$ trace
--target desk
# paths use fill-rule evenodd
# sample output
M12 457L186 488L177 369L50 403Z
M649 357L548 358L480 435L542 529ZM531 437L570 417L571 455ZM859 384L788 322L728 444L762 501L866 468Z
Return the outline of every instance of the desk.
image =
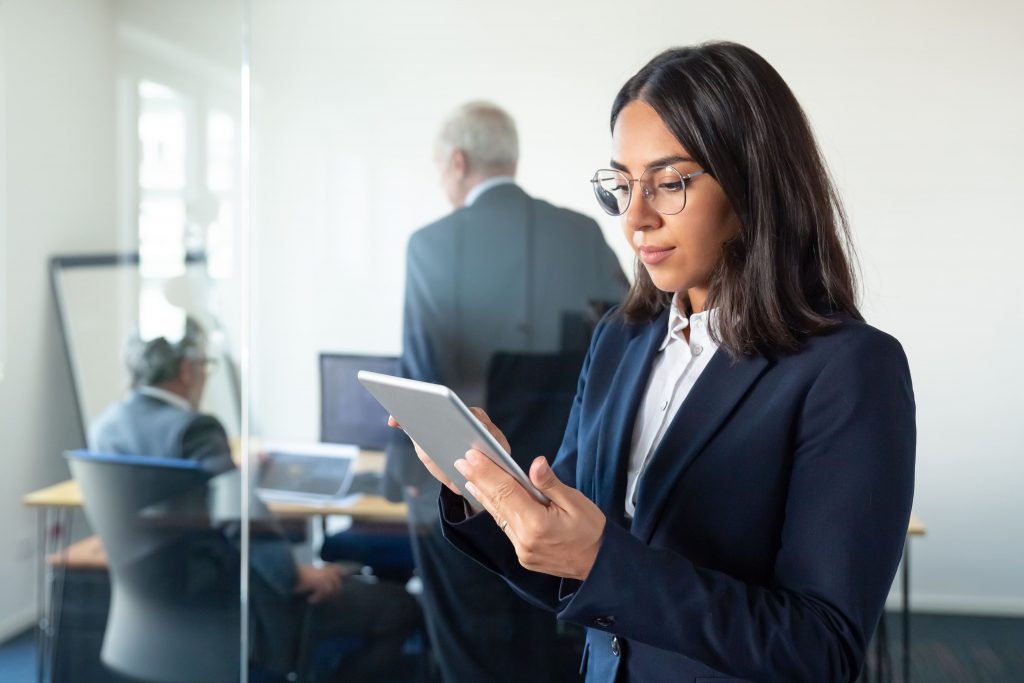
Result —
M72 479L30 493L22 497L22 504L38 510L37 590L37 682L49 680L55 653L54 649L64 585L65 572L72 563L91 553L95 561L98 539L87 545L75 544L68 548L67 541L71 535L72 516L75 510L82 508L83 502L79 484ZM350 516L357 521L403 523L407 520L407 509L404 503L392 503L379 496L363 494L342 504L304 505L289 503L272 503L267 506L276 515L293 518L308 518L330 515ZM383 471L384 453L375 451L363 451L357 461L356 471ZM102 559L105 568L105 554Z
M405 503L392 503L380 496L365 494L343 504L312 505L289 503L268 503L269 510L281 516L304 517L323 515L339 515L350 516L359 521L394 522L404 522L407 518L407 509ZM23 505L44 510L65 511L82 507L83 503L80 490L75 480L68 480L30 493L22 497ZM356 472L383 471L385 454L379 451L361 451L355 468Z
M322 515L339 515L350 516L359 521L404 522L407 518L407 508L405 503L393 503L377 495L362 494L355 498L342 504L333 504L316 505L292 503L271 502L266 505L276 515L291 517L306 517ZM74 480L68 480L36 491L26 495L21 499L25 506L43 509L70 510L81 508L83 503L79 486Z

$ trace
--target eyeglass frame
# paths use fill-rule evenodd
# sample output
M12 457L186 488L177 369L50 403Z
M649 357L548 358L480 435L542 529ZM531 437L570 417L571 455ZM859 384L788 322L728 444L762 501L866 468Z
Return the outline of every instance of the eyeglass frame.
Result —
M621 212L613 214L608 212L602 200L596 199L607 215L618 216L625 215L631 204L633 193L633 183L641 183L641 194L648 203L654 210L663 215L677 215L684 210L687 202L686 192L688 183L694 178L708 173L703 169L684 174L670 164L648 167L639 178L633 178L624 171L619 169L601 168L596 170L590 181L594 189L596 198L597 187L600 182L597 175L603 171L620 174L626 179L629 193L625 208ZM651 170L661 170L670 168L679 175L683 185L684 200L683 205L677 212L663 212L654 207L651 197L647 190L647 186L640 182Z

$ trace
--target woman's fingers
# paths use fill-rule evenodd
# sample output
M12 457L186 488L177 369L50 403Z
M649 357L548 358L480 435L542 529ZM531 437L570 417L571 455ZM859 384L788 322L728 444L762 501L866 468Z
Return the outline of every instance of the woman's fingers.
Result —
M470 449L464 458L455 462L456 469L467 478L469 491L507 532L514 528L524 512L539 505L517 481L480 451Z
M507 453L511 453L510 445L507 439L503 433L490 419L486 412L482 409L478 407L471 407L470 411L488 430L498 441L499 443Z

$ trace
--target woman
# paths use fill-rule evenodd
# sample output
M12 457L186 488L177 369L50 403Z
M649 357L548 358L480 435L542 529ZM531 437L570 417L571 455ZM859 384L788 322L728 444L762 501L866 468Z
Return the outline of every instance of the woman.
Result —
M899 562L911 507L915 450L914 400L906 358L897 340L865 324L856 306L844 216L803 112L779 74L752 50L735 44L713 43L663 52L624 85L612 108L612 166L592 178L599 202L607 212L622 215L623 232L637 254L636 282L623 306L605 317L594 334L562 445L552 468L539 456L528 474L553 502L544 507L481 453L470 450L457 466L489 514L474 510L421 450L418 455L443 484L441 506L447 537L461 549L501 575L527 599L587 628L587 681L854 681Z

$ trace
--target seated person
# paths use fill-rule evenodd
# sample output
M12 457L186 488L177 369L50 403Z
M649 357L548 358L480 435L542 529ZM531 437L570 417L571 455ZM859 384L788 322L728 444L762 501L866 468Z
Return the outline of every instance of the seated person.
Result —
M304 613L302 599L311 604L310 644L333 636L359 636L367 642L340 662L336 675L346 681L389 680L405 640L416 628L421 617L416 601L398 583L369 583L358 578L342 578L340 566L296 565L289 543L281 533L253 535L251 559L251 603L253 623L253 659L269 671L287 672L294 663L294 653ZM133 383L129 397L108 407L90 428L89 447L98 452L194 459L213 475L234 468L226 432L217 418L197 412L211 359L207 358L205 332L193 318L187 318L181 340L173 342L161 337L146 342L136 335L129 341L126 359Z

